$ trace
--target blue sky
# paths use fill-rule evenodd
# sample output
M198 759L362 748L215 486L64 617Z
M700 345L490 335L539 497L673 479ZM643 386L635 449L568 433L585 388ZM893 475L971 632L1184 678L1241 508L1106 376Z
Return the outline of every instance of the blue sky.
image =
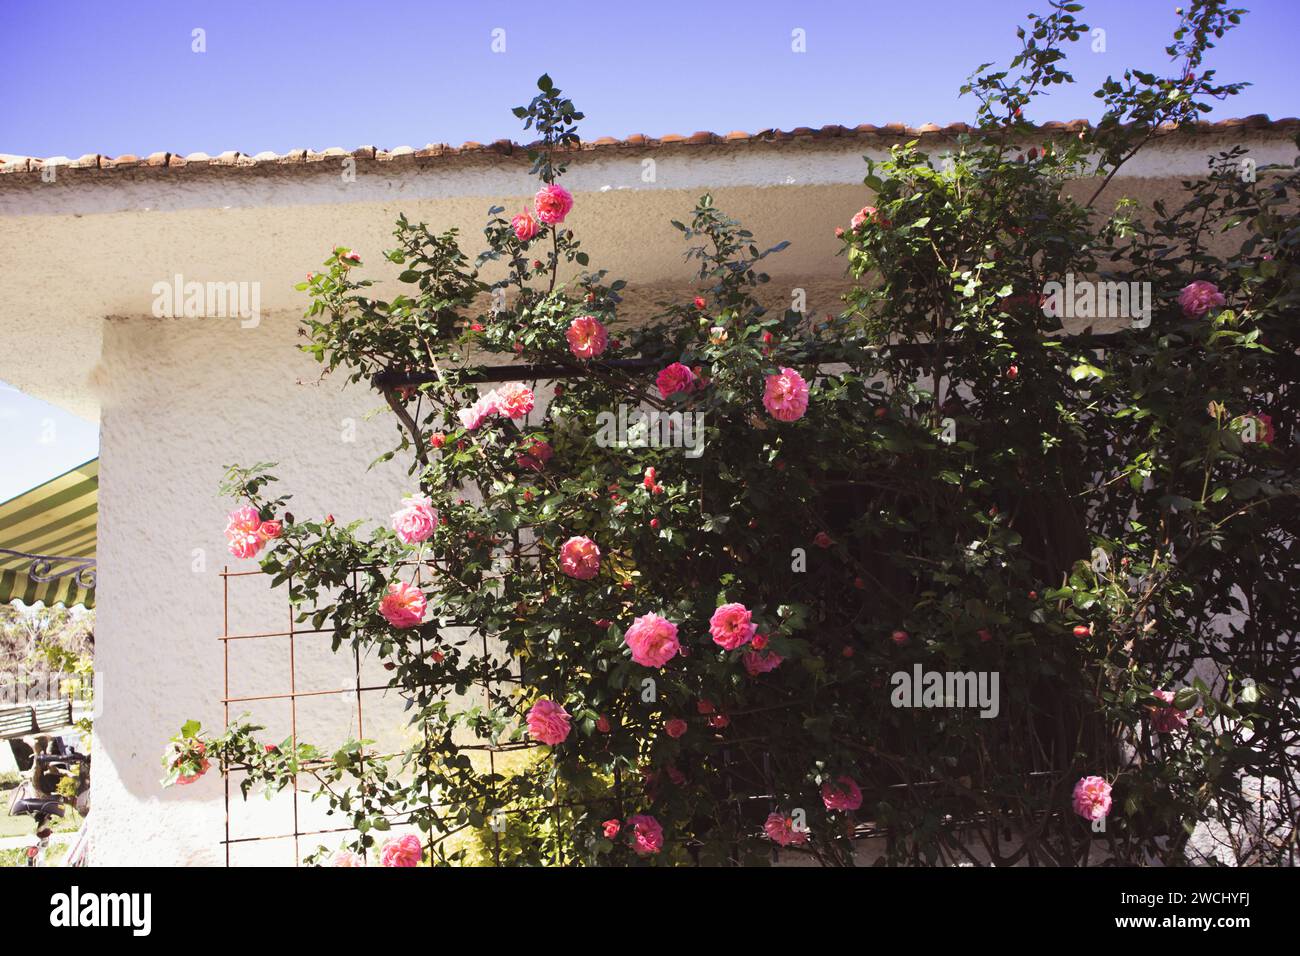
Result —
M520 136L509 108L528 99L537 75L548 71L587 113L586 136L681 133L899 121L914 124L971 119L972 103L955 95L967 73L984 60L1006 61L1017 47L1013 29L1037 0L915 0L882 4L868 0L788 0L523 3L297 0L134 0L130 4L70 0L56 9L37 3L0 4L0 57L11 83L0 119L0 152L53 155L286 150L299 147L418 145ZM1294 0L1241 0L1252 12L1214 55L1223 79L1249 79L1258 84L1224 107L1224 115L1296 115L1295 41L1300 32L1300 4ZM1161 68L1177 0L1099 0L1087 4L1081 19L1107 31L1104 54L1082 45L1070 60L1080 86L1057 94L1031 120L1096 117L1091 91L1104 76L1132 65ZM791 30L806 31L807 53L791 52ZM191 52L193 29L205 30L206 53ZM505 53L492 53L492 30L505 30Z
M97 456L98 452L98 426L20 392L7 384L0 382L0 475L0 503Z
M548 71L587 114L583 136L744 131L830 124L948 122L972 119L973 102L955 95L960 82L982 61L1004 62L1018 49L1013 30L1036 0L914 0L879 4L869 0L584 2L554 0L548 4L329 0L137 0L121 4L72 0L62 4L0 3L0 57L10 82L0 114L0 153L44 156L104 153L259 151L522 138L510 108L531 97L537 75ZM1104 53L1080 43L1068 62L1079 83L1040 103L1030 120L1096 118L1099 108L1090 93L1104 77L1130 66L1162 69L1175 0L1098 0L1086 4L1081 20L1106 31ZM1299 114L1294 47L1300 31L1300 0L1241 0L1251 13L1211 56L1221 80L1248 80L1256 84L1213 114L1222 117L1268 112L1274 118ZM0 500L97 454L95 428L0 384ZM792 30L804 30L806 53L792 52ZM194 53L193 30L203 30L206 52ZM504 31L505 52L492 52L494 30Z

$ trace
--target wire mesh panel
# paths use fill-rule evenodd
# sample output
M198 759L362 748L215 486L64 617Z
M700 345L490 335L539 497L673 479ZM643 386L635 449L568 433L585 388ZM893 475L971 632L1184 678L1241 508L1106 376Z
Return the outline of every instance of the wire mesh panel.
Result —
M292 753L313 734L329 734L315 743L340 745L348 736L362 742L357 755L361 762L395 757L402 749L418 751L427 762L438 752L431 740L409 740L416 728L404 714L409 690L428 688L443 699L477 697L488 711L510 690L502 684L519 682L518 668L501 672L484 665L482 677L462 695L446 683L399 684L357 646L330 647L335 630L328 619L319 628L298 620L301 611L288 601L292 578L273 592L280 624L248 609L253 604L265 609L270 576L261 571L233 571L222 568L223 610L223 717L226 726L245 712L260 726L283 728ZM223 758L220 765L224 792L224 864L284 862L289 848L295 865L300 865L311 837L343 839L357 832L347 818L332 817L311 799L315 791L305 781L333 761L326 756L299 764L282 797L257 807L238 793L251 767ZM502 756L535 749L531 741L501 740L468 731L454 743L456 751L468 753L482 771L494 808L489 849L493 865L502 864L502 834L510 818L550 814L559 833L562 810L587 803L562 799L558 787L550 806L494 806ZM485 662L495 657L505 660L504 649L495 647L487 634L444 622L443 631L475 646ZM430 791L428 806L450 811L459 806ZM407 823L408 811L385 813L397 833ZM555 840L554 863L566 863L563 839ZM413 636L422 657L427 651L425 636ZM366 568L352 571L353 588ZM621 780L614 780L614 793L621 793Z

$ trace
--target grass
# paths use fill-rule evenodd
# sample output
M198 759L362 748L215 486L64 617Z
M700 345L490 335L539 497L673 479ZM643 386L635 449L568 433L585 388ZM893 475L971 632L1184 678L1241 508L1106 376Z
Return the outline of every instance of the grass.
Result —
M0 867L20 867L26 865L26 854L23 848L8 850L0 850ZM50 846L46 852L46 866L55 866L60 864L68 849L66 845Z
M30 815L9 816L8 811L8 793L0 804L0 837L29 836L33 835L35 830L34 818ZM53 823L54 832L74 832L79 829L83 818L71 807L65 807L65 816L60 820Z

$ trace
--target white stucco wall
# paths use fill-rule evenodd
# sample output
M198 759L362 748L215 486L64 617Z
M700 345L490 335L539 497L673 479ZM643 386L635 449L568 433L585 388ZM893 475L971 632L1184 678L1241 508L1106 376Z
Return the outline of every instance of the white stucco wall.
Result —
M222 531L229 505L215 496L224 465L278 459L284 489L296 493L291 509L299 516L334 514L338 521L386 515L409 487L397 462L366 472L366 465L393 442L391 417L364 420L378 397L362 388L343 390L335 382L317 383L317 365L296 351L297 314L277 314L250 330L231 320L113 320L104 328L97 667L103 675L103 713L96 725L93 780L94 862L98 864L213 864L221 862L222 790L216 772L190 787L159 788L161 743L189 717L214 730L222 725L222 565L253 569L255 562L238 562L225 552ZM289 686L287 639L231 642L231 696L286 693ZM260 578L231 579L231 634L287 630L287 602ZM297 687L301 691L353 686L351 655L331 655L326 636L296 638ZM355 733L355 705L351 698L323 697L299 701L298 729L302 738L330 746ZM245 808L235 794L235 836L289 831L292 823L287 803L256 800ZM368 735L392 739L402 723L396 702L370 694L365 703ZM290 733L286 702L246 705L268 727L266 739L275 743ZM238 848L234 861L291 862L286 843ZM368 683L386 683L386 673L371 667ZM343 441L348 419L355 424L355 442Z

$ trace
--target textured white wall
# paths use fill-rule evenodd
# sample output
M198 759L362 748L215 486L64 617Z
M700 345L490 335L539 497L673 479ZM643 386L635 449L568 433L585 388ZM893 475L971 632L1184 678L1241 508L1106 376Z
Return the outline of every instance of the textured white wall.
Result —
M97 665L103 674L103 714L96 724L93 784L94 858L95 864L213 864L221 862L222 791L215 771L196 784L164 791L160 788L162 744L189 717L214 730L222 726L221 571L223 564L252 569L256 562L238 562L225 552L223 531L229 504L216 496L224 464L279 459L283 488L296 494L290 509L300 517L333 513L338 521L388 515L409 485L397 461L366 472L366 465L395 438L391 415L363 420L379 399L366 389L316 382L316 364L295 350L297 315L277 314L250 330L231 320L115 320L106 324L104 338ZM232 696L285 693L289 682L287 640L232 642L230 675ZM287 603L260 578L231 578L232 634L288 629ZM297 683L300 690L353 686L351 655L331 655L326 636L297 638ZM333 746L355 731L354 700L324 697L299 702L298 727L302 738ZM232 800L235 835L289 831L292 824L288 803L257 798L245 807L237 794ZM396 700L371 693L364 702L368 734L393 741L403 723ZM276 743L289 733L287 703L248 705L268 729L266 739ZM287 843L242 847L235 861L291 862ZM355 443L341 441L345 418L356 421ZM371 666L366 682L386 684L387 673ZM196 549L203 551L203 570L195 570Z

